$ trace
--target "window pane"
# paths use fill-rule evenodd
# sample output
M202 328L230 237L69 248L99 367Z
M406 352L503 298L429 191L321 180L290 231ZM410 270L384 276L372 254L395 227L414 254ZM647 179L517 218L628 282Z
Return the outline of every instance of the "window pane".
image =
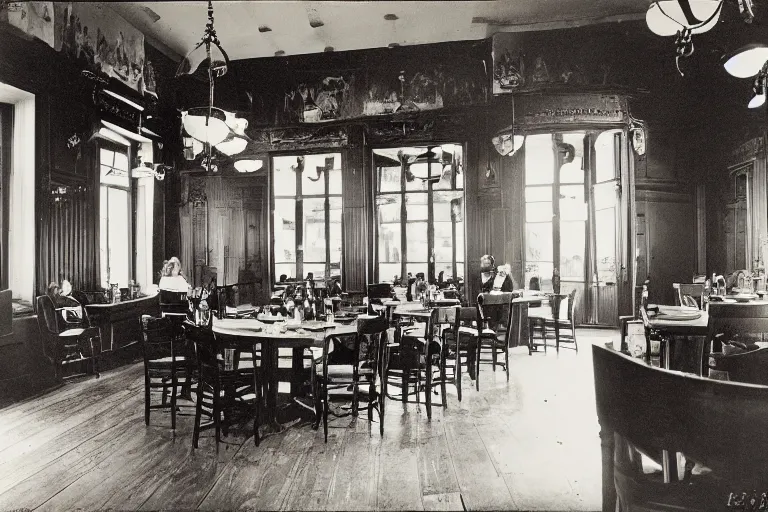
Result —
M342 246L342 199L339 197L329 197L330 214L329 221L330 238L329 242L330 250L330 262L332 266L336 265L336 268L340 270Z
M539 203L530 203L526 204L526 222L551 222L553 214L551 202L543 202Z
M428 262L427 227L427 222L410 222L407 224L406 251L408 262Z
M294 199L275 199L274 221L275 243L274 251L276 263L296 261L296 235L295 212L296 203ZM276 269L276 275L280 275Z
M282 156L273 158L273 188L275 196L286 196L295 197L296 193L296 181L295 168L297 164L297 158L294 156Z
M325 195L325 176L326 162L330 167L336 164L334 155L305 155L304 170L302 176L302 184L301 195Z
M544 223L526 224L526 261L552 261L553 257L552 228L552 222L546 222Z
M100 228L100 256L101 278L101 286L104 288L109 288L108 271L108 235L108 215L107 192L107 187L102 186L100 189L100 220L99 224Z
M428 216L428 199L426 193L410 193L406 195L406 215L408 221L419 220L427 220ZM426 234L424 239L426 240Z
M390 223L395 222L399 223L401 219L401 196L397 195L383 195L376 198L379 220L380 223Z
M334 195L342 195L342 175L340 169L335 169L328 172L329 186L329 194Z
M574 220L587 220L587 206L584 200L584 189L583 185L560 186L560 216L563 221Z
M400 179L401 173L401 167L388 167L379 169L379 177L378 192L393 192L400 191L401 187Z
M417 277L415 276L419 273L423 273L426 279L427 275L427 270L428 266L427 263L410 263L406 265L406 272L413 277Z
M535 187L525 187L525 202L547 202L552 201L552 186L537 186Z
M541 291L553 291L552 283L553 265L552 261L526 261L525 282L525 286L529 287L531 282L531 278L536 277L539 279L539 283Z
M130 184L128 174L128 172L124 170L102 165L100 168L100 183L107 185L113 185L128 188Z
M599 210L616 206L617 200L617 196L616 185L614 181L610 181L602 184L597 184L593 187L594 193L595 209Z
M585 222L581 221L569 221L567 222L561 222L560 239L560 265L561 279L566 280L583 280L584 276L585 232Z
M115 152L115 160L114 167L124 171L128 171L129 169L127 158L127 154L119 152Z
M441 261L437 260L435 264L435 276L437 281L440 281L440 272L443 272L442 280L443 282L448 279L453 279L452 264L450 261Z
M397 195L384 195L377 197L378 208L378 242L379 278L390 277L401 273L400 261L402 256L401 237L401 197Z
M114 158L115 152L104 148L100 148L100 164L105 165L112 167L115 163Z
M315 280L322 280L326 279L325 272L326 267L325 263L307 263L305 262L303 266L305 277L310 273L312 273Z
M304 199L303 212L304 222L303 226L304 242L304 262L320 262L325 263L326 259L325 207L325 199Z
M126 286L129 280L131 255L129 241L129 237L125 234L130 233L129 212L129 192L119 189L107 188L108 216L108 262L109 282Z
M379 282L393 282L396 276L399 278L401 271L401 266L398 262L397 264L391 263L379 263Z
M583 163L584 159L584 142L585 132L576 132L574 133L562 133L562 139L563 143L572 146L574 150L574 157L572 162L564 164L561 168L560 173L560 183L583 183L584 179Z
M538 134L536 135L528 135L525 140L525 182L527 185L538 184L553 184L555 160L552 138L551 134Z
M613 207L596 211L595 219L596 229L596 258L598 278L599 282L610 282L615 283L617 278L616 257L615 211Z
M616 168L615 136L618 131L613 130L600 133L595 142L595 154L596 182L601 182L610 180L615 178L617 173Z
M450 221L446 222L434 222L434 235L435 239L434 243L435 257L436 261L451 262L453 259L453 224Z
M288 280L295 278L296 268L295 263L275 263L275 282L279 282L282 275L285 275Z

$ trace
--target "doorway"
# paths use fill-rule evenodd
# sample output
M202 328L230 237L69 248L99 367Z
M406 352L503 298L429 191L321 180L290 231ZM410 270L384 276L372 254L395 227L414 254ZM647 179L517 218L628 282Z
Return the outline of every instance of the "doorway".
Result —
M602 131L575 131L532 134L526 137L524 149L525 211L525 285L552 292L552 274L559 273L562 294L576 290L576 323L590 325L618 326L618 274L621 250L621 178L622 154L625 136L621 129Z

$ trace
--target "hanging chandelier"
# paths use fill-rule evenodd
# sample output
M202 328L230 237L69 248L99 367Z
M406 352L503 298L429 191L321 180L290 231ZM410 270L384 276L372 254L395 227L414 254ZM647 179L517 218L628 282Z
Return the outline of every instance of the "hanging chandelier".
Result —
M651 3L646 14L646 21L650 30L659 36L675 36L677 70L683 75L680 65L680 59L691 56L694 51L692 35L704 33L712 29L719 21L725 0L659 0ZM734 73L746 73L745 67L749 67L750 74L742 76L753 76L759 72L768 55L754 52L744 55L734 55L735 60L726 63L726 70L735 76L740 76ZM745 23L750 23L754 20L753 0L732 0L738 3L740 13ZM762 59L758 64L753 62Z
M208 19L202 39L183 59L176 71L176 78L186 75L202 76L208 84L208 105L190 108L182 112L182 124L184 131L192 138L201 143L206 154L205 165L207 169L211 169L211 152L213 147L228 156L243 152L249 140L244 131L248 123L246 119L237 118L235 114L214 106L215 80L224 76L230 68L230 61L218 38L214 27L213 6L212 1L208 0Z

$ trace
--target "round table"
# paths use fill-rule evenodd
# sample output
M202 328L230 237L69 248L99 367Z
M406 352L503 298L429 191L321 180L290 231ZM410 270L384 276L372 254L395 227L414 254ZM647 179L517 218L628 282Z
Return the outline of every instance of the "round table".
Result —
M267 324L255 319L221 319L213 318L212 332L256 353L257 345L261 345L263 380L265 384L266 410L267 425L279 432L284 428L276 419L278 388L278 348L293 348L293 365L291 379L291 397L298 395L298 387L300 383L297 379L302 368L303 349L310 347L322 347L325 337L353 335L357 333L356 323L349 324L333 323L320 330L305 330L301 332L292 329L283 331L286 323Z

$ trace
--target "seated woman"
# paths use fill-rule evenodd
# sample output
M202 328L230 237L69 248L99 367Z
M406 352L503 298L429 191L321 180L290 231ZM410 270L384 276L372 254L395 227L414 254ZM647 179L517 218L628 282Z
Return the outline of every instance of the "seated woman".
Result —
M176 257L171 257L163 270L163 275L160 280L158 285L160 290L163 290L179 292L187 292L189 288L189 284L184 277L181 271L181 267L180 260Z
M508 272L499 272L495 266L495 260L493 256L488 254L481 257L480 263L481 269L481 280L480 293L488 293L492 291L511 292L514 288L514 284Z
M61 330L78 327L83 323L84 318L82 306L78 301L71 296L72 287L68 280L63 280L61 286L55 282L51 282L48 287L47 295L52 299L54 306L60 313L57 317L57 322Z

